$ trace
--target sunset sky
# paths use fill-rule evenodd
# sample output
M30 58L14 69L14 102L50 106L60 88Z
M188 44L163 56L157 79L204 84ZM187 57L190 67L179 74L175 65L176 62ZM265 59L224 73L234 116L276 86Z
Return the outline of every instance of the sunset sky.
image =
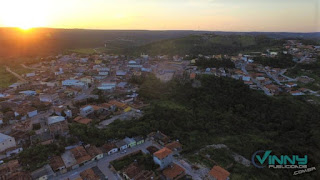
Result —
M320 31L320 3L316 0L1 0L0 5L0 27L20 27L25 29L35 27L72 28L99 29L134 29L157 30L210 30L233 31L277 31L300 32L311 32Z

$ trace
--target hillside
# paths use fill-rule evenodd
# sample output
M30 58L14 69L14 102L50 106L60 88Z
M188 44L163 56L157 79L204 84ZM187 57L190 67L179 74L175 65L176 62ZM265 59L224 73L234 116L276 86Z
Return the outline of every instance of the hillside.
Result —
M89 48L103 47L107 43L107 48L105 48L109 53L113 53L114 50L131 47L138 46L160 40L174 38L183 37L192 34L201 34L206 33L201 31L154 31L132 30L93 30L71 29L59 29L37 28L25 31L15 28L0 28L0 42L1 46L0 51L0 57L7 56L23 57L30 56L40 56L60 53L68 49Z
M245 51L259 51L269 47L269 48L274 48L282 46L283 40L277 40L269 38L265 36L236 35L223 35L207 34L202 35L190 35L185 37L167 40L163 40L138 47L126 49L125 54L131 54L136 55L142 53L153 55L165 54L174 55L184 55L186 54L193 55L204 54L202 55L223 54L234 54Z

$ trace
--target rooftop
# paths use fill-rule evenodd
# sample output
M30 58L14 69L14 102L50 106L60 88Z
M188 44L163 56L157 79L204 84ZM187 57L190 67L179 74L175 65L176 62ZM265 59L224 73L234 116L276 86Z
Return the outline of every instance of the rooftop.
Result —
M162 173L163 173L163 175L167 177L169 179L174 179L179 176L183 174L184 174L185 170L186 169L184 169L178 165L174 163L172 164L174 165L167 167L169 168L164 169Z
M48 125L63 121L66 119L62 116L50 116L52 117L48 117Z
M13 137L0 133L0 142L2 142L8 139L9 139Z
M229 177L230 173L226 170L219 166L214 166L209 173L210 175L218 180L225 180Z
M159 159L161 160L165 158L171 154L172 154L172 151L169 149L165 147L161 149L153 154L155 156Z

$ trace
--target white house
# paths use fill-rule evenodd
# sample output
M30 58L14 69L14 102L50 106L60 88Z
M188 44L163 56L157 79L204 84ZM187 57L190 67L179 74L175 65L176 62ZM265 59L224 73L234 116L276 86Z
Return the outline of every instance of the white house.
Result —
M85 86L85 83L78 80L70 79L72 80L66 80L62 81L62 85L65 86Z
M245 81L250 81L251 79L251 77L249 76L242 76L242 80Z
M82 116L86 116L94 112L94 108L91 106L87 106L80 109L80 115Z
M18 92L21 94L28 96L32 96L37 94L36 91L26 90L28 91L24 91Z
M50 116L52 117L48 117L48 119L47 124L49 125L60 122L67 120L62 116Z
M16 145L16 143L14 137L13 137L0 133L0 152L2 152L8 149L9 148L15 147Z
M115 89L117 84L114 82L104 82L99 85L101 86L98 86L98 89L103 90L111 90Z
M169 148L164 147L153 154L153 159L155 163L159 165L161 170L165 168L172 163L173 159L173 158L172 154L173 156L172 150L168 149Z
M125 76L127 73L125 71L119 70L117 72L116 70L116 75L119 76Z
M33 72L32 73L28 73L27 72L26 77L31 77L35 76L35 73Z
M107 144L102 147L107 151L105 152L109 155L116 153L117 151L118 153L118 149L116 145L114 144Z
M127 149L128 148L128 144L122 140L120 141L119 141L116 143L115 144L117 148L121 151Z

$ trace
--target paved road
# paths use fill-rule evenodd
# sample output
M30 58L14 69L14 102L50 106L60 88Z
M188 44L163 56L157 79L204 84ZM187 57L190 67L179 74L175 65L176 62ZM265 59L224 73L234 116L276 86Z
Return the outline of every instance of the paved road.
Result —
M251 78L252 82L256 84L259 88L263 90L266 95L271 96L272 94L265 88L260 84L260 82L253 78ZM246 67L247 63L242 63L241 69L246 75L250 75L249 74L246 69Z
M79 176L81 172L85 170L93 167L96 166L101 170L103 174L109 178L109 180L117 180L121 179L118 174L115 173L110 170L109 167L110 162L117 159L134 152L141 150L141 151L146 152L146 148L152 145L157 147L160 148L158 144L156 144L151 141L147 140L146 142L140 145L134 146L136 147L126 149L127 153L123 154L119 152L109 156L105 155L101 160L91 162L78 168L61 175L59 175L53 178L53 180L63 180L68 178L71 180L75 179Z
M104 128L113 122L118 119L121 120L131 120L133 118L140 118L142 115L142 113L136 112L137 111L133 109L132 111L122 113L122 114L114 116L111 118L103 121L99 123L98 129L99 128Z
M6 67L6 71L10 72L12 74L19 79L24 82L27 82L27 80L26 80L18 74L11 70L9 67L5 66Z

